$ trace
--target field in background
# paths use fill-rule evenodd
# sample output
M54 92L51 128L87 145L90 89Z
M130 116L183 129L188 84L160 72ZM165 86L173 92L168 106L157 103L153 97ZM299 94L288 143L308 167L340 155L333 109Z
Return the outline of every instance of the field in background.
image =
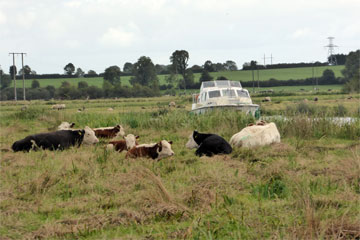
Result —
M309 67L302 68L293 68L275 69L271 69L259 70L259 81L268 80L273 77L278 80L300 79L311 78L313 73L313 68ZM59 87L63 81L69 81L72 85L77 86L78 82L82 81L86 81L90 86L96 86L101 88L103 83L103 78L99 77L94 78L76 78L54 79L40 79L39 82L41 87L45 87L51 85L57 88ZM220 76L224 76L231 80L238 80L242 82L252 81L252 71L246 70L248 71L234 71L214 72L210 73L215 79ZM323 66L319 67L314 67L314 77L320 77L325 69L330 69L334 71L336 77L342 77L341 70L344 69L344 66ZM126 86L130 86L129 80L132 77L128 76L122 76L121 81L122 85ZM166 77L169 75L158 75L159 80L161 84L166 84ZM25 88L31 87L31 80L25 80ZM198 82L201 74L199 73L194 74L195 78L195 82ZM22 87L22 80L17 80L17 87ZM254 72L256 82L258 78L257 71Z
M172 97L59 101L1 102L0 129L0 150L9 149L12 143L30 134L54 130L63 121L75 122L78 127L89 126L93 127L123 125L126 131L140 136L140 143L149 143L164 139L173 140L175 156L156 162L149 159L124 159L125 153L108 152L103 149L107 141L103 140L96 146L83 146L60 152L43 151L27 153L1 152L0 165L0 236L6 239L32 238L47 239L263 239L354 239L360 236L359 214L360 174L360 130L359 107L360 95L333 94L325 95L315 95L309 91L288 96L273 96L271 102L261 102L263 97L254 95L253 101L261 105L263 117L285 116L274 118L283 140L280 144L254 149L235 149L231 155L211 157L196 157L193 150L186 149L185 144L193 130L216 133L228 139L255 119L235 112L216 112L200 116L189 114L191 97ZM332 117L353 117L355 122L338 125L333 122ZM51 110L51 104L66 103L66 109L62 111ZM174 100L178 107L170 109L167 104ZM85 112L76 112L84 106ZM20 111L27 104L28 110ZM313 102L314 97L318 97L319 101Z

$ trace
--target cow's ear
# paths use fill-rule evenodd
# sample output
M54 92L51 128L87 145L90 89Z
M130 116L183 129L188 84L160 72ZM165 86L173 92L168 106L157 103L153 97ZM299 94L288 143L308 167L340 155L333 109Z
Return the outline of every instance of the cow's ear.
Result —
M79 135L85 135L85 130L79 130Z
M139 139L139 136L134 137L137 139Z
M198 133L195 129L193 133L193 138L197 138L195 137L199 134Z
M71 123L70 125L70 129L71 128L75 126L75 123Z
M174 142L172 141L167 141L170 143L168 144L172 144Z
M158 148L158 152L161 152L162 151L162 147L161 140L158 144L157 142Z

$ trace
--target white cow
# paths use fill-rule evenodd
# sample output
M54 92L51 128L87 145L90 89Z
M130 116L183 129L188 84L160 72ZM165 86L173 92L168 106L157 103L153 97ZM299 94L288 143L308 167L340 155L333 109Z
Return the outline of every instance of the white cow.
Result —
M66 107L66 105L64 104L56 104L52 106L52 109L56 109L59 110L67 108Z
M236 134L232 136L230 140L230 144L235 147L244 147L251 148L253 147L269 145L273 143L280 143L280 134L277 128L275 123L271 122L272 123L263 123L260 125L254 125L246 127Z
M63 122L58 126L58 130L69 130L74 127L75 123Z

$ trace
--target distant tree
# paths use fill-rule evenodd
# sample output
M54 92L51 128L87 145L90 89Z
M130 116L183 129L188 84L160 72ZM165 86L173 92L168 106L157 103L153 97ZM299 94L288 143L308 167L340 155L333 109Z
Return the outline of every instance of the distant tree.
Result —
M224 76L221 76L217 77L216 81L217 80L229 80Z
M35 80L32 80L31 88L33 89L40 88L40 84L38 80L34 79Z
M120 80L121 72L119 67L117 66L112 66L105 69L105 70L103 78L107 81L113 85L121 84Z
M348 55L342 54L335 54L328 57L328 62L330 62L330 61L334 56L336 59L336 61L338 65L344 65L346 61L346 56Z
M360 67L360 50L358 50L354 52L350 52L348 56L346 58L345 67L342 71L343 76L345 77L346 81L349 81L355 78L353 77L359 75Z
M215 70L215 68L213 64L210 60L207 60L204 64L203 68L208 72L214 72Z
M31 68L27 65L25 65L23 69L22 67L19 72L19 73L21 76L24 70L24 72L25 77L28 77L31 73L32 72Z
M217 64L213 64L214 70L215 71L225 71L226 70L223 63L215 63Z
M138 59L138 60L133 66L133 76L130 80L130 83L134 86L135 84L139 84L143 86L146 86L151 87L156 91L158 91L159 87L159 82L157 76L155 67L152 61L149 57L143 56Z
M194 83L194 75L191 69L187 69L186 72L185 76L186 82L188 85L189 86L193 85Z
M173 69L174 71L175 69L175 74L181 74L184 80L185 84L185 88L189 83L187 82L186 73L187 65L188 67L189 53L185 50L175 50L170 57L170 62L172 63Z
M88 88L88 83L84 81L80 81L79 83L78 81L78 89L81 89Z
M168 66L159 64L156 64L155 67L157 74L164 74L168 73Z
M245 62L243 65L243 68L242 69L244 70L249 68L250 67L250 63L249 62Z
M200 82L209 81L213 80L213 78L209 73L208 71L204 69L202 72L199 80Z
M93 70L89 70L87 74L90 75L97 75L97 73Z
M11 82L11 80L10 75L8 75L4 74L3 70L1 68L0 70L0 75L1 89L4 89L10 86Z
M75 71L75 67L72 63L68 63L64 68L65 74L69 75L70 77Z
M126 62L123 67L123 72L127 74L131 74L133 70L133 64L129 62Z
M38 73L34 70L31 70L30 76L31 75L36 75Z
M46 89L49 93L51 98L52 97L53 98L55 94L56 90L54 86L50 85L48 85L47 87L46 85Z
M17 69L15 65L11 65L13 66L10 66L9 71L9 73L12 79L14 78L14 75L15 77L17 73Z
M60 88L70 88L71 86L71 84L67 81L63 81L61 84Z
M360 50L358 50L354 52L350 52L346 59L345 67L342 73L345 77L346 83L344 87L344 91L349 92L360 92Z
M358 71L353 77L353 78L344 84L343 90L346 92L353 92L360 93L360 75Z
M203 69L201 66L197 65L193 65L191 68L192 72L195 73L200 73L204 70Z
M227 60L224 65L225 69L229 71L236 71L238 70L237 66L235 62L231 60Z
M75 75L78 77L83 77L85 73L81 68L77 68Z
M107 97L109 97L114 87L108 80L104 80L103 83L102 87L104 95Z
M335 75L333 71L334 70L329 69L325 69L323 72L323 74L321 78L320 79L320 83L323 84L334 84L336 80Z

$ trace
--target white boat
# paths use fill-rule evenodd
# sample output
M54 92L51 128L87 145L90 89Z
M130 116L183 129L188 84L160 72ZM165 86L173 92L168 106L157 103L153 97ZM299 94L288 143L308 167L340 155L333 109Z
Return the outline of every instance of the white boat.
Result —
M253 104L248 91L242 87L239 81L219 80L214 81L208 81L202 82L199 94L192 94L193 101L192 106L192 112L199 114L215 109L229 109L242 111L248 114L251 114L255 116L256 111L259 109L259 105Z

